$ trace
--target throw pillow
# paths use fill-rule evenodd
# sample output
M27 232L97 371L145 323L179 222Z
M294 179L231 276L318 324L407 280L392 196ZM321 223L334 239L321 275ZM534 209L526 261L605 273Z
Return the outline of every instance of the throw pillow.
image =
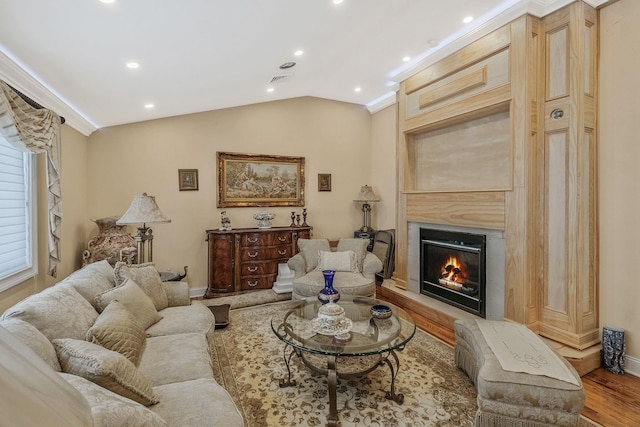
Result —
M81 377L75 375L64 373L58 373L65 380L73 387L80 392L90 405L94 423L94 426L113 427L147 427L152 426L157 427L168 426L167 422L161 418L158 414L143 406L101 387L96 384Z
M47 337L42 334L39 330L29 323L19 319L10 318L8 319L0 320L0 326L6 329L16 338L21 342L30 348L50 366L58 373L61 369L54 347Z
M346 272L358 272L357 268L355 251L349 250L348 251L338 252L324 251L320 251L319 256L318 265L316 269L320 271L325 270L332 270Z
M104 348L98 345L84 341L71 339L57 339L53 341L63 372L79 376L95 383L115 393L147 406L158 403L149 380L125 357L118 353Z
M128 358L133 364L137 366L146 338L145 331L135 317L126 307L126 306L117 300L112 300L102 312L99 316L94 324L86 333L86 340L110 350L118 352Z
M117 262L114 271L116 282L116 286L120 286L128 279L135 281L140 287L152 300L157 311L161 310L168 307L168 299L161 280L160 275L153 263L149 263L129 265L122 262Z
M122 286L117 287L97 295L96 298L96 304L100 311L104 310L112 300L117 300L124 304L131 313L137 318L141 325L145 330L150 326L156 323L162 318L158 313L152 301L133 280L127 279Z
M74 272L71 275L64 279L64 283L69 284L77 290L87 301L93 305L97 294L113 288L115 284L114 270L107 260L103 260L89 264Z
M357 268L358 272L362 273L364 260L367 254L367 247L369 243L369 239L355 238L341 238L339 241L336 249L338 252L350 250L354 251L356 255Z
M306 272L310 272L316 269L318 263L319 251L330 251L330 245L328 239L298 239L298 246L301 253L305 261L306 268Z

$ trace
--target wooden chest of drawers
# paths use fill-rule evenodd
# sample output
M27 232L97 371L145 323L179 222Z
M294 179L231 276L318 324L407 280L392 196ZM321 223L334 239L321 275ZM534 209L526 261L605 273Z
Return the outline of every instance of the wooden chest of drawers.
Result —
M310 239L312 227L273 227L269 229L247 228L240 228L229 231L207 230L208 252L208 286L204 297L209 298L262 289L268 289L272 287L278 273L278 264L287 262L291 257L297 253L297 242L298 238Z

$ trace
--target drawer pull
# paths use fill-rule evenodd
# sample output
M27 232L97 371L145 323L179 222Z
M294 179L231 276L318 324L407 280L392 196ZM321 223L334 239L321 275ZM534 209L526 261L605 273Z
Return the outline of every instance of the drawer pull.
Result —
M257 271L258 269L258 267L248 267L248 271L252 273Z
M251 287L256 287L258 285L258 281L257 280L253 282L247 282L247 284Z
M286 255L287 251L285 250L281 250L283 251L278 250L278 254L281 256L282 256Z
M281 242L286 242L287 240L287 238L282 236L278 236L278 240Z
M256 253L251 254L253 253L248 253L248 255L250 258L254 258L258 256L258 252L254 252Z
M558 108L556 108L550 113L550 117L555 120L557 120L563 117L564 116L564 112L562 109Z
M258 242L259 238L258 240L258 237L254 237L256 238L248 238L248 242L250 243L254 243Z

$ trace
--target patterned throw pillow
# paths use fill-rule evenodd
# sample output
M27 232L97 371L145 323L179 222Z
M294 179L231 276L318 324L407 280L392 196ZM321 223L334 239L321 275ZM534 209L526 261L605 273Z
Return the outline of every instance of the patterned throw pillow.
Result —
M149 380L125 357L118 353L104 348L98 345L84 341L71 339L57 339L53 341L63 372L79 376L95 383L115 393L147 406L158 403Z
M351 250L340 252L320 251L319 256L317 270L321 271L326 270L330 270L346 272L358 272L355 252Z
M152 300L157 311L161 310L168 307L168 299L161 280L160 275L153 263L149 263L129 265L122 262L117 262L114 271L116 286L120 286L125 283L128 278L137 283L140 287Z
M369 240L360 238L341 238L339 241L336 249L338 252L350 250L354 251L356 255L357 268L358 272L362 273L364 260L367 254L367 247L369 244Z
M310 272L316 269L318 263L319 251L330 251L330 245L328 239L298 239L298 246L301 253L305 261L306 272Z
M87 332L86 337L86 341L100 345L105 348L120 353L129 359L134 365L138 365L139 359L146 340L146 335L145 331L132 313L128 310L124 304L116 300L112 300L102 312L99 316L94 324Z
M127 279L122 286L117 287L97 295L96 298L96 304L100 311L104 310L112 300L117 300L127 307L127 308L136 318L145 330L150 326L156 323L162 318L158 313L152 301L133 280Z

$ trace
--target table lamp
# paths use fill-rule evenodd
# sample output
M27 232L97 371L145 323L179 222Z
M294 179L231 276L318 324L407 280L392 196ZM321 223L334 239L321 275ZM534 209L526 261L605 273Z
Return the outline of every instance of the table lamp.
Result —
M151 228L147 227L147 224L154 223L170 223L171 219L167 218L160 210L155 200L155 196L148 196L146 192L141 195L135 196L131 204L125 214L115 223L119 225L136 224L143 224L137 228L138 232L134 238L137 243L137 263L152 262L153 256L152 248L153 236ZM145 241L147 248L147 257L145 257Z
M363 225L360 229L361 232L370 232L374 230L370 225L370 217L371 207L370 202L379 202L380 200L376 194L373 191L372 187L366 185L362 186L358 195L354 200L354 202L363 202L362 210L363 214Z

